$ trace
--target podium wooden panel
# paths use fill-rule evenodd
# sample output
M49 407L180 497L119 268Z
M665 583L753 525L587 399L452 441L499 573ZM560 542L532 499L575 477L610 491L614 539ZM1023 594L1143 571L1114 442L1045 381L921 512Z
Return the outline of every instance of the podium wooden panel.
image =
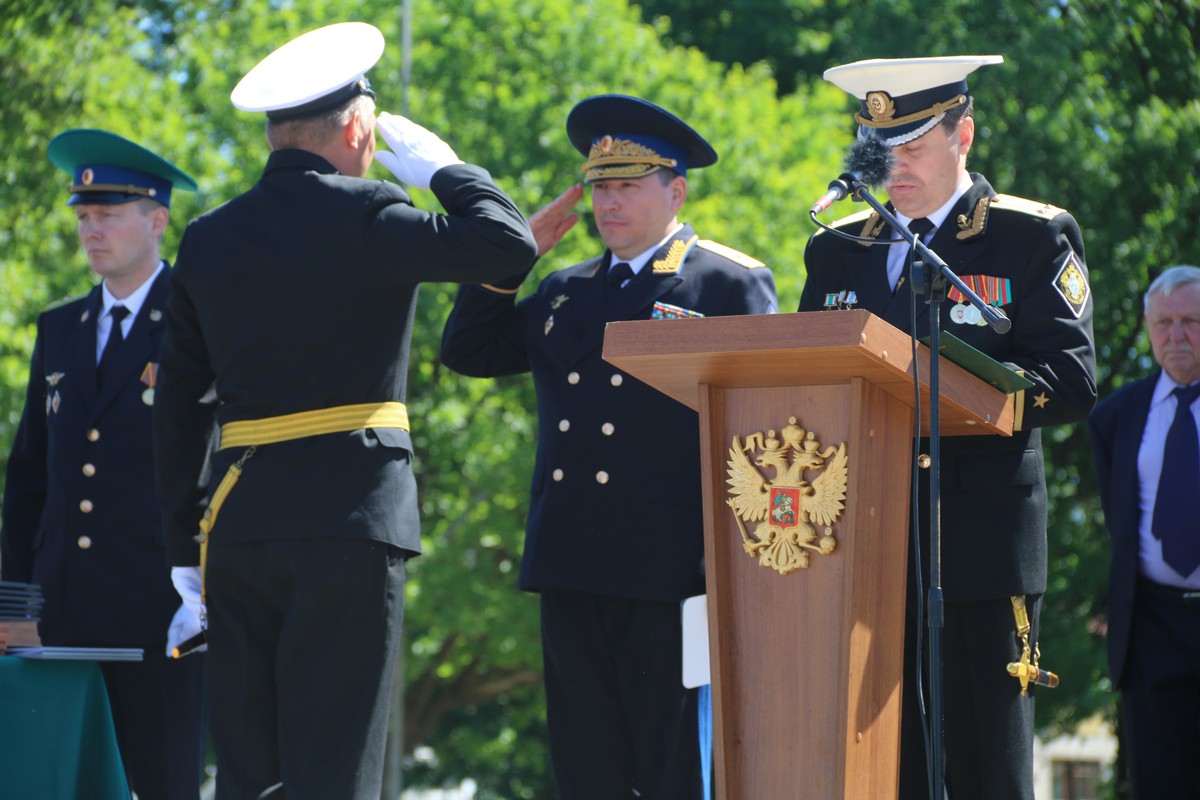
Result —
M897 796L909 495L915 397L913 375L920 375L923 430L928 428L928 348L920 346L914 359L909 337L865 310L610 323L605 335L604 360L700 412L700 425L711 670L713 685L716 790L719 800L880 800ZM727 503L727 465L733 438L783 428L792 416L825 447L846 442L849 463L845 509L834 528L838 548L830 555L812 554L810 567L782 575L744 553L737 519ZM943 358L939 364L942 435L1012 434L1012 399Z

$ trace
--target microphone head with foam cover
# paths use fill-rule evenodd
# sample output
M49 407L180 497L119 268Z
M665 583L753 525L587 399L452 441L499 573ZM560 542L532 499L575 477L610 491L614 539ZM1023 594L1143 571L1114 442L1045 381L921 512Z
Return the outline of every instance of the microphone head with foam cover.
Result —
M848 171L859 175L863 183L872 186L885 184L893 165L892 149L874 132L869 132L857 139L848 152L845 163Z

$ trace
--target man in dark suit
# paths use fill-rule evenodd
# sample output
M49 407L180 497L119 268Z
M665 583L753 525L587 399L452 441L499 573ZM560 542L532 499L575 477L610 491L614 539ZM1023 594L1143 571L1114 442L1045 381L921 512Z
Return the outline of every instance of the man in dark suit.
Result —
M1200 399L1200 268L1179 265L1167 270L1151 283L1144 300L1144 314L1153 354L1160 372L1124 386L1097 406L1088 421L1100 494L1112 545L1108 598L1108 661L1113 685L1120 691L1124 744L1127 748L1136 798L1200 798L1200 765L1194 757L1200 744L1200 514L1200 459L1196 446Z
M73 177L68 203L76 214L79 237L92 269L103 281L84 296L54 304L40 315L24 411L7 465L0 534L0 578L40 585L46 601L38 631L43 645L144 648L142 662L101 662L121 754L131 787L142 800L198 797L203 759L202 689L203 657L177 662L166 657L168 648L200 625L175 594L169 576L155 494L151 418L170 269L158 253L168 221L171 189L196 190L192 178L143 147L103 130L75 129L58 134L48 145L52 162Z
M393 152L375 154L374 96L363 74L380 57L384 44L378 29L363 23L342 23L312 31L273 52L241 80L231 98L241 110L265 111L271 153L260 181L248 191L190 223L181 244L164 340L155 429L169 555L179 593L207 616L210 669L209 690L219 798L378 798L381 791L388 713L401 632L405 560L420 551L417 496L405 399L410 340L420 281L496 280L527 270L536 246L522 214L482 168L464 164L434 134L400 117L382 114L377 123ZM411 186L433 189L448 214L420 212L396 184L363 179L374 155ZM207 444L220 425L220 448L212 461L211 481L204 480Z
M550 274L523 301L515 302L523 278L461 288L443 336L442 359L447 366L466 375L486 378L531 371L538 395L538 445L519 585L541 593L542 635L551 752L560 798L700 798L701 768L697 738L697 691L682 687L680 601L704 590L698 419L695 413L601 360L604 327L609 321L766 313L777 309L773 278L762 263L701 237L676 218L687 196L686 170L714 164L717 155L702 137L671 113L636 97L604 95L583 100L569 113L567 131L573 145L585 156L584 181L592 186L592 210L606 249L600 256ZM542 255L578 220L571 210L584 191L577 185L530 219Z
M891 207L902 223L926 231L922 239L987 303L1001 307L1012 321L1011 331L1002 336L983 323L978 311L954 288L940 313L943 329L1024 375L1034 386L1016 393L1013 437L946 437L941 440L941 574L945 600L943 683L946 786L951 800L1032 800L1033 699L1005 669L1029 648L1029 658L1036 658L1038 610L1046 584L1046 497L1040 428L1084 419L1095 401L1092 307L1080 229L1070 214L1053 206L996 193L983 176L965 169L974 136L973 104L965 77L979 66L1002 61L997 55L860 61L827 71L824 77L860 99L859 134L880 136L894 158L885 184ZM872 211L837 222L835 228L867 239L858 243L822 230L812 237L806 251L807 278L799 310L820 310L853 293L859 305L906 331L927 336L929 307L921 297L914 304L904 266L909 247ZM918 573L910 569L901 758L901 799L930 797L925 743L916 687L917 635L926 623L917 614ZM921 508L921 544L927 547L928 508ZM919 497L928 498L928 472L923 470ZM928 585L927 565L922 557L923 585Z

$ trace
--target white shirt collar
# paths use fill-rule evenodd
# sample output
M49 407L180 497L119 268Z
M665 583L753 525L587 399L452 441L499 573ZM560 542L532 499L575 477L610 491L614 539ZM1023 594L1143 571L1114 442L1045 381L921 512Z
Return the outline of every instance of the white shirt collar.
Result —
M147 296L154 281L166 265L161 260L153 274L128 296L122 299L115 298L109 290L106 281L102 286L102 305L100 317L105 318L113 306L118 304L127 308L130 312L129 319L135 319Z
M1151 401L1151 408L1156 406L1170 398L1175 389L1185 385L1177 383L1173 378L1171 378L1165 370L1161 370ZM1188 387L1193 384L1187 384Z

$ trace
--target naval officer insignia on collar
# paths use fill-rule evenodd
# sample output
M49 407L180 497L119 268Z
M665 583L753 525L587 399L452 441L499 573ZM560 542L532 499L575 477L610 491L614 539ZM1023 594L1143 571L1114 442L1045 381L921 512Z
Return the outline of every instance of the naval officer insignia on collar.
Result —
M652 269L653 274L673 274L678 272L684 259L691 248L698 241L698 236L694 235L689 241L678 239L672 242L665 257L653 262Z
M1070 252L1059 271L1054 281L1054 287L1067 303L1076 318L1080 317L1090 295L1090 288L1081 267L1079 260L1074 252Z
M956 220L959 230L955 236L960 240L966 240L979 235L983 232L986 222L990 205L992 198L985 196L979 200L969 218L965 215L959 215Z

